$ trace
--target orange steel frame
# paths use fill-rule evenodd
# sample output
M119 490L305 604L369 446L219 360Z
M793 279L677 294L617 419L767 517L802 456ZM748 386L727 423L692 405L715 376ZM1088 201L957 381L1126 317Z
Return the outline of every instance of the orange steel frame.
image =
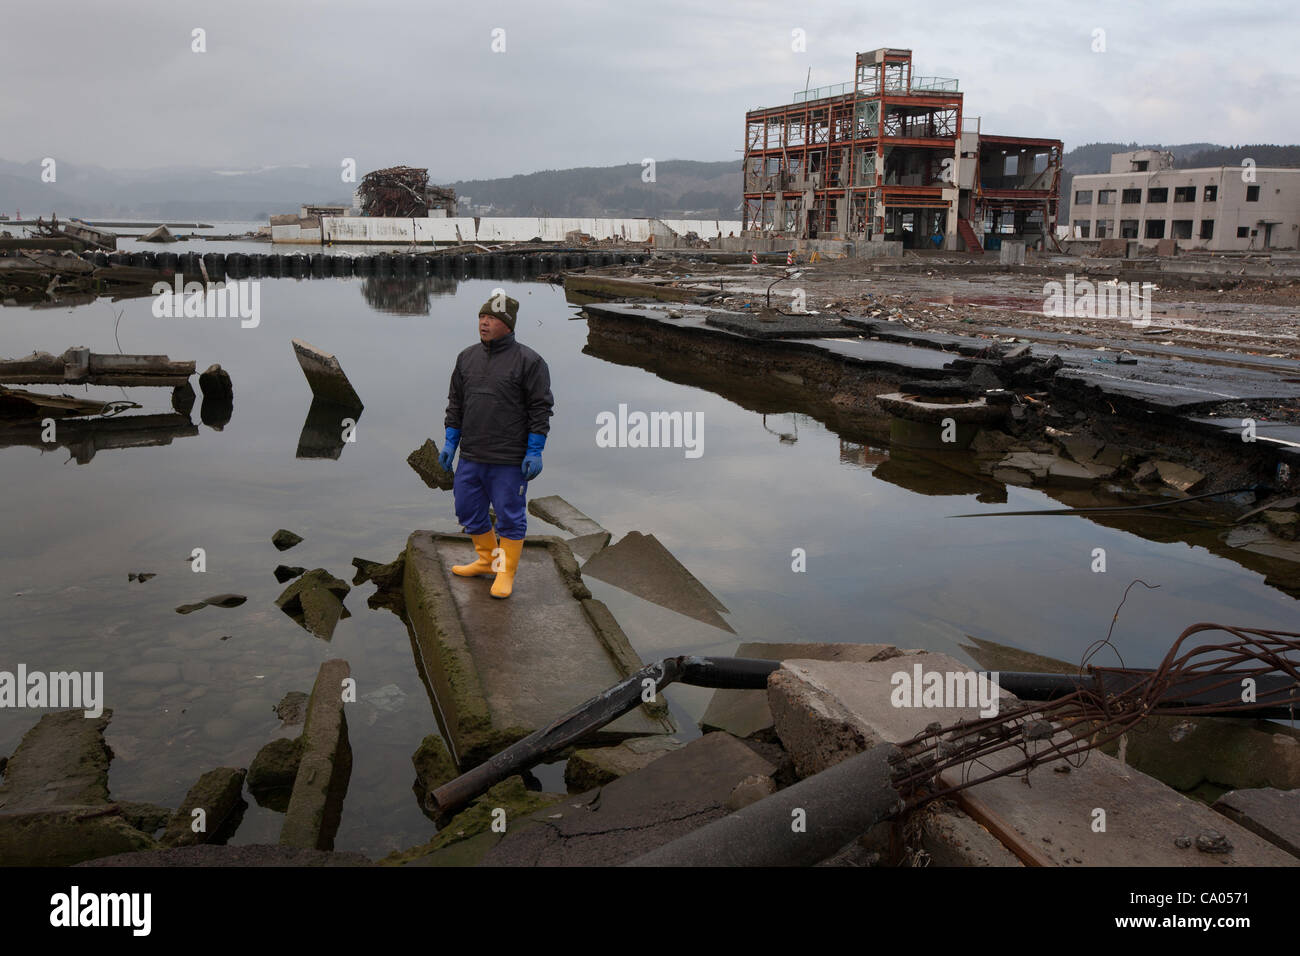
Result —
M859 53L854 88L845 94L747 112L745 154L745 229L763 228L763 201L775 202L779 195L792 205L811 187L815 197L808 222L794 224L795 233L864 233L867 214L878 206L948 207L941 190L956 184L942 180L944 159L954 157L961 128L962 96L960 92L912 90L911 51L889 50L880 64ZM921 162L924 185L887 183L886 149L897 147L923 151L910 157ZM861 106L876 104L878 120L872 129L857 124ZM874 155L873 175L865 178L854 174L864 152ZM841 199L853 220L845 231L836 218L834 200ZM872 214L872 231L883 231L885 217ZM823 173L816 187L805 179L809 172ZM773 223L773 231L784 232L784 223Z

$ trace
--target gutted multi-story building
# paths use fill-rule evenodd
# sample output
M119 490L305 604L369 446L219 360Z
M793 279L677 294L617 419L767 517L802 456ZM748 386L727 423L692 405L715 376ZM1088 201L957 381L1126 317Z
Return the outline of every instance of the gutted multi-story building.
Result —
M1072 237L1079 239L1130 239L1149 247L1164 239L1174 239L1179 247L1217 251L1241 251L1296 248L1300 242L1300 168L1258 167L1252 164L1176 170L1172 153L1145 149L1113 154L1109 173L1074 176L1070 212Z
M1003 238L1027 239L1032 244L1045 242L1054 234L1063 143L1050 139L981 135L979 118L963 118L963 98L956 79L913 76L911 50L884 48L857 55L854 81L795 93L791 104L747 112L744 158L744 228L760 235L802 238L859 238L901 242L909 248L979 249L996 247Z

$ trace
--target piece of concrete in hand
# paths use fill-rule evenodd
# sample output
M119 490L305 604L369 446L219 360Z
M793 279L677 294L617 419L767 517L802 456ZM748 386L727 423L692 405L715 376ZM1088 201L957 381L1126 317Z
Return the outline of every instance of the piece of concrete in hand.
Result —
M176 847L212 842L225 842L222 836L228 836L229 825L238 821L231 816L237 813L242 814L241 795L246 774L244 769L221 767L204 773L192 788L169 822L160 842L167 846Z
M602 580L643 599L709 625L734 633L730 625L717 613L728 609L652 535L632 531L617 543L601 550L583 564L583 574Z
M439 490L452 490L454 482L454 474L441 466L438 461L439 450L433 439L426 439L422 446L411 453L407 459L407 463L430 489Z
M1294 856L1300 857L1300 790L1266 789L1234 790L1224 794L1212 805L1214 809L1248 830Z
M292 343L295 354L314 396L322 401L358 410L362 408L362 403L335 356L295 338Z
M449 747L462 770L470 768L601 693L644 666L605 604L593 599L564 540L552 536L530 536L525 542L511 599L495 600L489 594L489 580L454 576L449 567L469 561L474 551L468 535L418 531L408 539L403 585L405 604L419 670L432 698ZM673 732L662 697L654 703L643 704L592 735L595 743L615 743L628 737Z
M350 668L346 660L334 659L322 663L311 695L301 740L301 756L279 841L281 845L330 850L333 846L351 773L352 757L344 708L344 681L350 678Z
M720 730L745 738L773 727L773 719L768 704L766 690L716 689L713 694L707 709L700 721L700 727L705 732ZM740 644L733 656L737 658L776 661L791 659L809 659L833 661L862 661L883 660L902 654L896 647L886 644L814 643L804 644L752 642Z
M1030 771L1028 787L1020 775L1004 776L978 784L967 792L1024 844L1058 865L1141 866L1297 865L1295 859L1214 812L1100 751L1091 751L1082 765L1058 774L1050 763ZM937 720L944 726L978 718L981 707L926 707L894 706L895 674L914 675L917 665L925 672L968 674L968 667L943 654L923 653L874 662L831 662L788 660L769 679L768 693L776 730L802 776L818 772L881 743L903 744ZM978 778L1023 760L1023 752L1014 748L985 755L979 761L951 771L953 780ZM1227 834L1233 848L1226 854L1199 853L1176 845L1177 838L1213 829ZM1020 703L1004 690L998 695L1000 713ZM1097 808L1105 810L1105 832L1093 830Z
M725 733L712 733L699 738L602 787L564 800L531 816L534 826L510 828L505 837L486 854L481 865L503 866L574 865L614 866L626 862L732 812L728 805L740 785L753 776L771 777L778 767L742 741Z
M307 572L289 584L276 601L276 605L307 631L324 640L330 640L339 620L351 616L342 602L350 590L350 586L321 567Z

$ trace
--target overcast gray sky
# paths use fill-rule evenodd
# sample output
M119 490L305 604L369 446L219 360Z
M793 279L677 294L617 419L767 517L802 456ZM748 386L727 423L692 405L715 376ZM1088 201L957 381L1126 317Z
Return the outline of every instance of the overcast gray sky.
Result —
M1296 0L1231 4L1184 0L1074 4L1045 0L980 4L956 2L706 2L699 0L439 3L415 0L154 0L4 0L0 20L0 157L23 162L48 156L109 167L323 165L354 157L361 171L398 163L429 167L435 181L481 178L546 169L670 159L739 159L745 109L786 103L810 70L813 87L851 80L854 52L885 46L912 48L916 73L959 78L967 115L982 115L985 132L1062 138L1068 148L1093 141L1300 143L1300 78ZM193 28L205 29L207 53L191 52ZM806 33L806 53L791 50L795 28ZM505 53L491 51L495 28L505 30ZM1105 52L1092 52L1097 29L1105 30Z

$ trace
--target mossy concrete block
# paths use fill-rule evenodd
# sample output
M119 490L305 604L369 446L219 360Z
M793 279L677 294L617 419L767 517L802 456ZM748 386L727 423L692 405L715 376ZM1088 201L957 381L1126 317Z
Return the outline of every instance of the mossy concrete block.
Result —
M279 841L281 845L328 850L332 849L351 772L352 759L343 700L343 684L350 676L350 668L346 660L334 659L322 663L310 698L302 736L302 757L295 779Z
M173 814L171 809L148 803L125 801L115 801L116 805L120 808L123 818L134 828L146 834L153 834L168 823Z
M551 806L564 799L566 795L526 790L521 776L513 776L494 786L449 821L432 840L425 844L391 854L380 862L384 865L450 866L473 866L506 835L534 824L529 815Z
M181 805L173 815L161 839L162 844L169 847L186 846L209 842L221 829L223 824L239 804L246 774L244 769L221 767L204 773L188 793Z
M1190 791L1206 783L1237 790L1263 788L1300 789L1300 733L1278 723L1227 718L1200 717L1186 718L1153 715L1143 720L1143 725L1125 737L1123 746L1125 763L1181 791ZM1102 748L1109 754L1118 755L1120 745L1117 741Z
M349 615L341 602L351 589L349 585L322 568L309 571L289 584L274 603L312 634L325 640L330 639L339 620Z
M404 601L418 667L437 702L437 712L447 742L461 770L469 769L603 691L644 666L607 608L592 597L564 540L551 536L530 536L525 543L513 595L507 602L491 599L485 580L453 576L449 567L467 560L474 553L468 535L420 531L409 537L405 561ZM596 743L615 743L627 737L672 731L660 700L627 713L595 734Z
M0 810L0 866L66 866L101 857L156 848L158 844L147 834L133 827L116 805L101 806L52 806L37 808Z
M419 784L426 791L433 790L459 776L459 771L442 738L434 733L425 736L412 758Z
M302 738L276 738L261 748L248 769L247 784L250 791L259 805L281 812L286 810L302 758Z
M87 718L83 709L46 713L24 736L5 767L4 781L0 788L0 809L37 808L55 806L83 806L107 803L109 799L108 774L112 753L105 740L104 734L113 712L106 709L98 718Z

